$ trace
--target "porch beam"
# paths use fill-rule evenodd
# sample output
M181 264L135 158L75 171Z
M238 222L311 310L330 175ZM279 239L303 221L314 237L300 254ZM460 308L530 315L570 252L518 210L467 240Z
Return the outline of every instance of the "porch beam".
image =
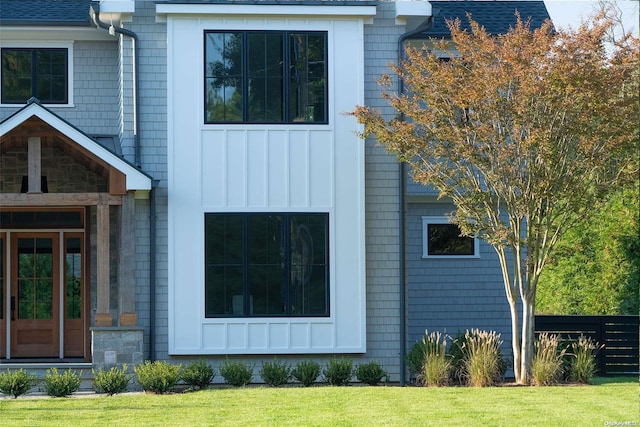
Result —
M65 206L85 206L108 205L122 205L122 197L105 193L43 193L39 194L19 193L0 193L0 206L4 208L11 207L36 207L45 206L49 207L54 206L60 207ZM40 185L40 178L36 180ZM31 179L29 179L29 185L31 185Z

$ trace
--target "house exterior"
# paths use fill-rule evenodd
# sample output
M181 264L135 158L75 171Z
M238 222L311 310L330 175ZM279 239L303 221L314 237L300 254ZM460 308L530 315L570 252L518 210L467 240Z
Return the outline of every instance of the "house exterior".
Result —
M404 353L428 329L454 334L469 328L497 329L508 343L510 323L499 267L490 247L471 239L460 239L444 217L454 206L436 199L434 191L413 183L406 169L374 142L359 140L357 121L346 113L363 104L387 110L374 79L399 57L405 43L419 43L431 36L446 37L444 18L472 16L499 34L512 25L516 8L536 25L549 17L542 2L329 1L3 0L0 4L0 47L2 51L0 128L0 363L83 361L97 367L159 359L180 362L197 357L215 362L233 356L258 361L276 357L293 362L306 358L321 360L337 355L380 362L396 381L405 382Z

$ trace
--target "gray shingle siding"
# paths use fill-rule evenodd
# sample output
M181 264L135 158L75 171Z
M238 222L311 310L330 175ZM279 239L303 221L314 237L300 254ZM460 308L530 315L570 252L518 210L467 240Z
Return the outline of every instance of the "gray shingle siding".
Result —
M436 202L437 203L412 203L408 205L407 225L408 269L407 291L408 311L408 331L407 343L409 347L423 336L426 328L429 332L439 331L454 336L458 333L473 328L498 331L504 340L503 351L509 358L511 354L510 315L496 253L491 246L483 242L479 244L480 258L460 259L422 259L423 240L422 216L443 216L455 209L452 204Z
M399 165L395 157L390 155L373 140L366 140L365 147L366 270L367 274L367 357L379 361L391 374L391 379L397 381L399 377L400 328L399 263ZM395 24L394 3L384 2L379 4L373 24L365 26L365 104L378 108L390 115L394 114L379 97L379 87L375 81L383 72L388 71L388 62L396 60L398 51L398 38L405 29Z

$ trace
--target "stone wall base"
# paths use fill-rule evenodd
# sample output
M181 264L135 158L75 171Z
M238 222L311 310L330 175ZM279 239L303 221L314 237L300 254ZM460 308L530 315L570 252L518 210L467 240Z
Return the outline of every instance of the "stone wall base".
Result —
M96 370L107 370L113 367L122 367L123 364L127 364L128 372L133 372L133 367L143 361L143 352L144 342L143 335L144 329L139 327L93 327L91 330L91 349L93 365Z

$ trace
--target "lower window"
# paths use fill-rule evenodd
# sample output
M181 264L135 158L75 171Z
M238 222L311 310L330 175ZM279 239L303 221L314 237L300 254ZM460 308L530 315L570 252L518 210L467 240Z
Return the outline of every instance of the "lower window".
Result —
M457 225L450 223L448 217L422 217L423 225L423 258L440 257L449 257L454 258L467 257L476 257L479 255L478 248L478 240L473 237L462 236L460 228Z
M329 300L328 213L207 213L205 219L205 317L244 317L329 316Z

